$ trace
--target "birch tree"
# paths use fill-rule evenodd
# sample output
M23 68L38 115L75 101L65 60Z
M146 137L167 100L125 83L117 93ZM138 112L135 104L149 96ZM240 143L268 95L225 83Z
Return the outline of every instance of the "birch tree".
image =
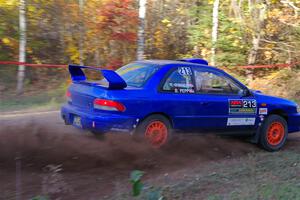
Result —
M144 55L145 37L145 24L146 6L147 0L139 0L139 25L138 29L137 52L137 60L142 60L144 59Z
M250 15L252 19L251 21L252 23L252 46L248 55L248 65L252 65L256 63L256 61L262 37L263 31L263 26L265 18L265 14L267 7L267 5L261 2L263 1L259 0L248 0L248 7ZM246 71L247 77L247 81L251 81L253 78L253 70L248 70Z
M26 60L26 0L20 0L19 3L19 46L19 62L25 62ZM19 65L18 69L17 80L17 93L20 94L23 92L23 87L25 75L25 66L23 65Z
M212 33L212 40L211 57L211 65L213 65L213 67L216 63L216 46L218 34L218 25L219 19L218 21L219 7L219 0L214 0L213 8L213 12Z

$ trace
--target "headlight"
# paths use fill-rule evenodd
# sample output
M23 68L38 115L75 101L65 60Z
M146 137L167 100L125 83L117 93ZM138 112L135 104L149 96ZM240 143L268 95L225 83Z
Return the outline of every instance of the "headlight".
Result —
M300 107L297 103L297 112L300 113Z

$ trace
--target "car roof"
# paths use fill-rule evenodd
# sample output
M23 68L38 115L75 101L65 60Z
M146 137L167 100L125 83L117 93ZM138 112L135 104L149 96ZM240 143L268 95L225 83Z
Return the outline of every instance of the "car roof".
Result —
M209 66L207 65L194 63L186 61L170 60L139 60L141 61L136 61L132 63L148 64L155 65L160 67L164 67L166 65L171 65L173 64L180 65L180 64L193 66L200 67L204 69L209 69L216 70L220 71L221 70L215 67Z

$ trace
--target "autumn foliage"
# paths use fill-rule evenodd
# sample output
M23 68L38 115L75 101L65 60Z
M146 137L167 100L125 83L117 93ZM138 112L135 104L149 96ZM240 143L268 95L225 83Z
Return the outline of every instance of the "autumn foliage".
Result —
M80 0L26 0L27 34L26 61L30 63L42 63L65 64L71 63L105 67L115 69L126 63L136 60L137 50L137 35L139 24L138 12L139 5L137 0L94 0L82 1L84 5L80 6ZM237 0L223 0L218 9L219 14L218 21L218 36L216 44L216 66L230 68L235 67L233 71L242 77L246 74L244 69L235 66L256 65L299 62L300 46L299 39L300 35L299 2L291 0L274 0L270 1L256 0L245 1ZM200 0L148 0L146 7L145 30L145 58L150 59L176 59L186 57L201 57L210 61L212 42L212 24L213 0L204 1ZM0 0L0 60L17 61L19 54L19 14L18 10L19 0ZM26 74L27 82L31 83L41 74L54 74L54 72L44 69L35 70L27 69ZM4 80L15 77L17 66L9 67L4 66L0 72L1 79ZM254 76L266 73L274 69L254 69Z

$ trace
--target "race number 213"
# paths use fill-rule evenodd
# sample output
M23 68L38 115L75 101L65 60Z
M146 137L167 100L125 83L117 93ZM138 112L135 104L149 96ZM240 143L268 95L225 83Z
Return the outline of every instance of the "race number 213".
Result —
M243 107L246 108L256 108L257 107L256 102L255 100L243 100Z

